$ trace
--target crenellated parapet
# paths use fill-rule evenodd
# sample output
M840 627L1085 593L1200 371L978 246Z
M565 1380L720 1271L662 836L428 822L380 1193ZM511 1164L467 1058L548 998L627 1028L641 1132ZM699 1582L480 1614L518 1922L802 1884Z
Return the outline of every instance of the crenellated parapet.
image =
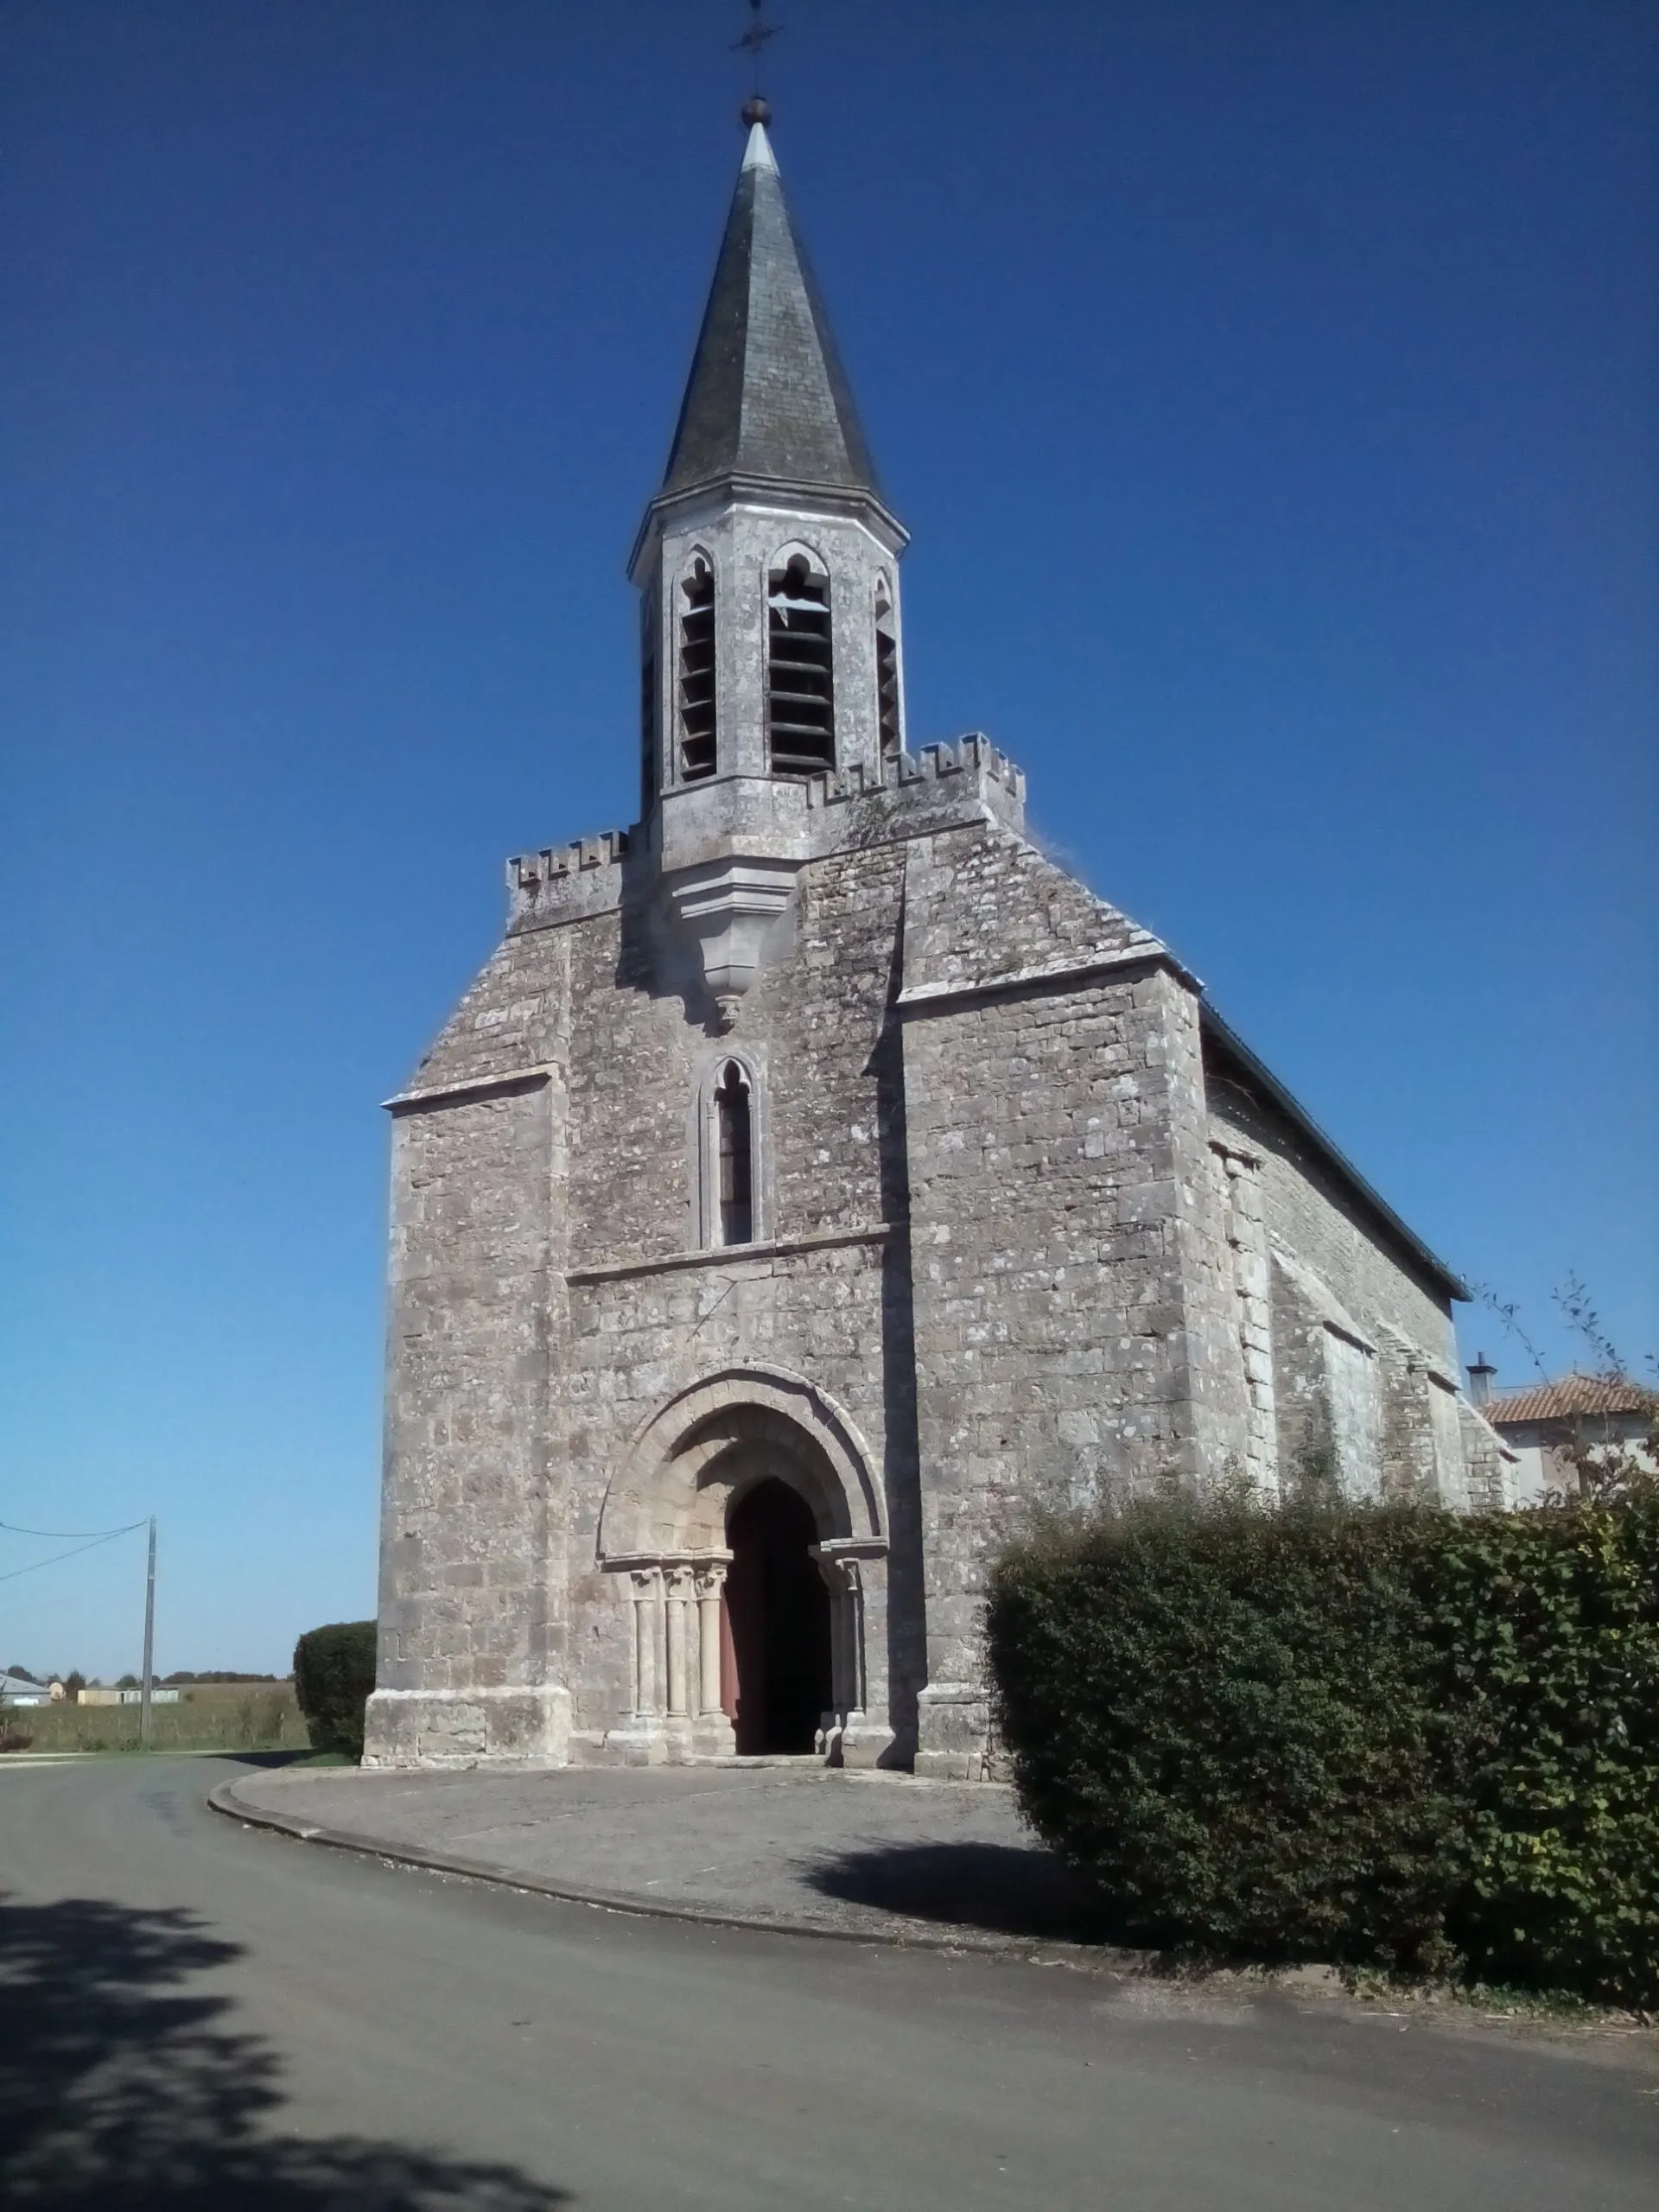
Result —
M727 864L734 854L755 866L789 871L840 849L920 835L988 817L1017 832L1024 830L1026 776L986 735L977 732L885 757L877 768L856 760L845 769L787 779L721 779L701 786L686 819L698 833L687 840L692 873L700 877L712 863ZM546 927L615 909L621 904L627 861L676 881L689 874L682 856L661 852L654 829L636 830L614 830L513 856L506 863L510 931Z
M614 866L626 855L630 842L626 830L608 830L560 846L545 848L533 854L513 856L507 863L509 888L526 891L592 870Z
M1010 803L1022 818L1027 785L1024 772L982 733L972 732L954 741L944 741L883 757L877 773L859 760L842 771L824 772L807 779L808 808L819 810L863 799L881 792L924 795L919 787L945 787L995 798L999 818L1007 819Z
M622 864L630 851L629 832L614 830L508 859L505 868L510 903L509 926L531 926L554 919L575 919L587 913L605 911L620 904Z

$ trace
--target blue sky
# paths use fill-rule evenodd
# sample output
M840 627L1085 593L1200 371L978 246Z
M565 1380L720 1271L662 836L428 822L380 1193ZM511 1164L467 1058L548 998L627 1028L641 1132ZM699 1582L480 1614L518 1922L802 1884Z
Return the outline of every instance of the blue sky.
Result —
M10 0L0 17L1 732L6 759L3 1519L66 1530L161 1516L160 1667L281 1669L301 1628L373 1608L387 1096L398 1087L499 927L503 855L631 818L636 672L626 552L663 461L741 144L737 5L546 0ZM1572 1357L1549 1293L1577 1269L1630 1356L1659 1344L1655 896L1656 22L1643 5L1153 1L792 0L770 72L779 154L894 504L913 531L904 580L912 735L985 728L1028 770L1034 818L1095 887L1174 944L1230 1018L1436 1250L1521 1306L1554 1366ZM137 1662L142 1539L0 1584L0 1660L115 1672ZM1465 1311L1463 1342L1522 1380L1520 1354ZM63 1547L0 1535L0 1573Z

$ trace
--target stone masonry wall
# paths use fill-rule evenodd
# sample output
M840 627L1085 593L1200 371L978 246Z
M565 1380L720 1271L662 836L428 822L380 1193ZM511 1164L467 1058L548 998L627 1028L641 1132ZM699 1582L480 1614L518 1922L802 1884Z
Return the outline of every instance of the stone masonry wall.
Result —
M1196 1255L1186 1181L1206 1172L1192 989L1160 963L1161 948L1014 837L954 832L913 846L907 874L904 1042L928 1650L918 1771L976 1772L987 1725L980 1634L984 1572L990 1554L1033 1503L1076 1504L1194 1478L1196 1428L1188 1325Z
M914 1470L902 1436L889 1447L884 1387L885 1243L874 1240L793 1254L747 1257L740 1251L709 1254L695 1263L572 1286L572 1334L563 1384L568 1421L566 1470L572 1491L572 1604L580 1628L571 1652L572 1720L578 1745L593 1752L626 1710L628 1657L626 1580L601 1568L598 1546L607 1478L632 1433L671 1394L706 1376L756 1365L807 1376L845 1411L889 1484L887 1523L893 1535L894 1459L911 1484ZM893 1675L902 1706L906 1688L913 1720L917 1639L893 1623L899 1645L871 1655L871 1673L880 1693Z
M1212 1142L1258 1162L1262 1217L1271 1252L1274 1389L1281 1479L1329 1478L1351 1496L1433 1496L1456 1506L1470 1502L1462 1465L1455 1349L1447 1295L1366 1211L1358 1195L1343 1186L1300 1134L1224 1065L1210 1065L1207 1085Z
M1207 1087L1209 1113L1215 1134L1261 1158L1264 1216L1269 1235L1320 1276L1359 1324L1371 1330L1389 1326L1419 1347L1451 1376L1456 1374L1456 1356L1448 1300L1444 1293L1426 1284L1409 1261L1389 1247L1385 1230L1363 1220L1357 1200L1338 1187L1330 1171L1313 1157L1299 1135L1226 1077L1210 1071Z
M372 1759L597 1756L629 1703L629 1579L599 1556L606 1491L641 1426L675 1395L737 1368L806 1377L857 1435L880 1493L888 1557L869 1570L869 1690L925 1773L980 1772L987 1732L979 1611L988 1556L1033 1503L1076 1503L1242 1471L1270 1484L1318 1408L1352 1453L1375 1427L1381 1488L1453 1487L1462 1410L1437 1378L1451 1366L1447 1312L1284 1122L1204 1065L1197 988L1158 941L1065 874L995 815L926 830L902 812L800 870L790 918L726 1036L715 1033L647 868L618 840L582 856L575 894L518 900L513 925L397 1105L380 1688L370 1714ZM734 1052L753 1080L761 1216L753 1248L699 1251L699 1101Z
M599 1571L595 1547L607 1480L633 1429L670 1395L726 1367L756 1363L808 1376L844 1408L870 1451L892 1551L886 1570L898 1597L872 1676L912 1713L922 1668L900 1058L893 1010L904 850L891 845L836 855L803 871L791 948L756 983L733 1036L711 1037L664 953L662 917L617 867L613 902L594 896L568 925L521 928L493 958L423 1064L397 1124L393 1328L400 1346L389 1393L385 1690L471 1693L494 1681L500 1622L451 1590L503 1587L539 1543L550 1620L571 1637L541 1636L556 1686L573 1692L577 1744L596 1745L626 1706L625 1579ZM712 1070L734 1049L758 1071L770 1217L765 1255L715 1251L694 1259L696 1103ZM505 1099L466 1090L529 1066L547 1071ZM488 1407L493 1426L451 1424L451 1405L469 1394ZM452 1358L442 1371L418 1353L436 1320ZM514 1239L540 1236L539 1270L514 1265ZM420 1547L390 1537L419 1524Z
M379 1686L394 1698L371 1732L371 1758L380 1751L378 1721L428 1759L465 1757L514 1745L526 1754L543 1749L550 1716L539 1693L563 1671L556 1651L563 1605L547 1514L547 1287L553 1084L533 1077L486 1095L456 1096L396 1120L385 1485L382 1529ZM439 1702L460 1690L475 1694L467 1706Z

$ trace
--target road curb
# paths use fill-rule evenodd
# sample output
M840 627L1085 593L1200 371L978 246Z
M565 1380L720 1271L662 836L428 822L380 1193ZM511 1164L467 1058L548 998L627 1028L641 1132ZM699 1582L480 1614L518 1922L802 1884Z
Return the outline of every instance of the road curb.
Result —
M975 1953L1024 1958L1046 1957L1130 1969L1144 1965L1154 1953L1041 1939L998 1936L952 1924L948 1934L908 1922L903 1929L842 1929L780 1916L736 1913L574 1886L465 1855L413 1850L405 1843L308 1822L237 1798L238 1781L219 1784L207 1797L209 1808L244 1824L414 1869L452 1874L561 1901L650 1918L735 1929L908 1949Z

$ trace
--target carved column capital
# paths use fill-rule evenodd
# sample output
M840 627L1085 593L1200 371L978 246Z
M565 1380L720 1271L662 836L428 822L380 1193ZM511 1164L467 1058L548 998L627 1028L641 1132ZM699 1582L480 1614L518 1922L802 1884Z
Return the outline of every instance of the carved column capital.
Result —
M861 1562L855 1558L824 1554L820 1551L816 1561L822 1577L832 1595L857 1596L861 1592L862 1585Z

